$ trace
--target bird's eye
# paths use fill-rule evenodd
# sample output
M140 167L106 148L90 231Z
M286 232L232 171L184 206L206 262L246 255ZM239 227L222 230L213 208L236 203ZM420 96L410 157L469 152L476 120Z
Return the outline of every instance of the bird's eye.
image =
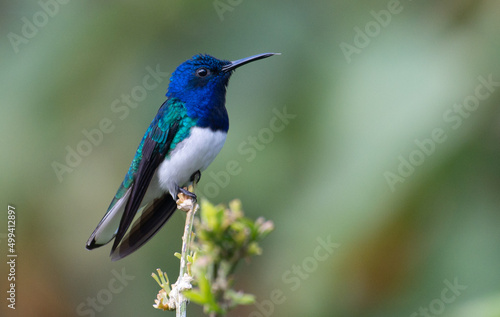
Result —
M201 78L204 77L208 76L210 73L210 72L207 68L203 67L202 67L196 70L196 76L201 77Z

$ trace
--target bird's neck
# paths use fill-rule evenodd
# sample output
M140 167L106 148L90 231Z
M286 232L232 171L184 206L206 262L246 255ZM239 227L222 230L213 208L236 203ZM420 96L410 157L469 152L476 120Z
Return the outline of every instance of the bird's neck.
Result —
M218 107L208 113L204 115L199 117L197 124L197 126L202 127L209 128L213 131L220 131L227 132L229 127L229 123L227 111L223 104L222 107Z
M182 94L168 97L174 97L179 99L184 103L189 117L197 119L197 126L205 128L209 128L213 131L220 131L227 132L229 127L229 121L227 111L225 107L225 86L223 90L209 89L198 90L196 94Z

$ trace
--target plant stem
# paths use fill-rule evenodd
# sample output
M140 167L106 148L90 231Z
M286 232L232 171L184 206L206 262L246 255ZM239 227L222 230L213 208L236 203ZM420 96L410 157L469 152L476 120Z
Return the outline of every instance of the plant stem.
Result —
M190 253L190 249L194 216L198 208L196 200L192 199L192 203L191 207L187 213L185 225L184 232L182 240L183 241L182 246L180 264L180 268L178 281L182 281L181 280L187 272L187 257ZM186 317L187 304L187 300L181 292L179 292L176 305L176 317Z

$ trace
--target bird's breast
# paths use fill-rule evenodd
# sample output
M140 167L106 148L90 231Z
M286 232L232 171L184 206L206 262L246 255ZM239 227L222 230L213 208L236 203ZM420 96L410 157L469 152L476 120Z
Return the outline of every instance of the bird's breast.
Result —
M206 169L215 158L222 148L226 138L227 133L222 131L213 131L209 128L193 127L188 137L176 145L176 146L160 165L157 172L158 181L161 188L170 192L174 198L176 195L177 186L186 186L189 182L191 175L198 171L202 171Z

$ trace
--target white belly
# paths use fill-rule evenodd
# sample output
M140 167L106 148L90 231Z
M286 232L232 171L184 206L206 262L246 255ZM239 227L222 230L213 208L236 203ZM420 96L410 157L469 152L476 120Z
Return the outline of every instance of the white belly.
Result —
M215 158L222 148L226 138L227 133L220 131L215 132L207 128L194 127L191 131L190 136L178 144L172 152L160 165L153 180L157 180L161 189L169 191L173 198L177 200L177 188L189 185L191 176L197 171L204 171Z

